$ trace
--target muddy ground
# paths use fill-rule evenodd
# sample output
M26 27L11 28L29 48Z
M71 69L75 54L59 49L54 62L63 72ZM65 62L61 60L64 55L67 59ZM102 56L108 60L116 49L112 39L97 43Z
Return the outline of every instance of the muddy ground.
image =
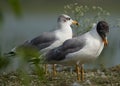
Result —
M30 74L26 76L25 74L21 75L20 76L18 72L5 73L5 72L0 74L0 86L120 86L120 65L118 65L110 68L106 68L102 67L98 69L89 69L85 70L85 75L84 73L85 80L83 81L77 81L76 78L76 74L77 73L73 72L72 73L67 71L57 72L57 76L55 77L52 76L52 74L50 74L41 78L40 79L40 74L39 76L33 73L34 74Z

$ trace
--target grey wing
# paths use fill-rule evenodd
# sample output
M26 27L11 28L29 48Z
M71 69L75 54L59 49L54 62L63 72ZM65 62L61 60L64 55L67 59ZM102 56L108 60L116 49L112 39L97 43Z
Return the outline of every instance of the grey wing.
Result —
M49 61L54 60L59 61L65 59L65 57L68 53L72 53L77 51L81 49L85 46L86 40L85 39L81 39L73 38L74 39L70 39L64 42L63 45L54 49L53 49L46 54L47 59L45 59Z
M5 54L7 55L5 56L11 56L15 55L17 51L25 49L26 50L40 50L49 46L58 39L56 37L54 33L55 32L46 32L44 33L39 36L35 38L30 41L26 40L28 41L26 41L22 44L16 47L9 52Z
M57 40L57 39L54 33L52 32L46 32L44 33L39 36L35 38L30 41L30 44L36 47L40 50L49 46L54 42Z

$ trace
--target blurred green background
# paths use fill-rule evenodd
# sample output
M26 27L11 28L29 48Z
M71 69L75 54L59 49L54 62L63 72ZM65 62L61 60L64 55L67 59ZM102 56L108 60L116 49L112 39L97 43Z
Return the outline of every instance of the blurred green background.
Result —
M95 66L99 64L103 64L108 67L120 64L120 37L120 13L119 9L120 7L120 1L118 0L50 0L52 1L48 0L0 0L0 40L1 52L2 54L9 51L10 50L15 46L20 44L29 39L31 39L37 36L43 32L53 30L56 25L57 18L59 15L64 13L64 6L68 4L75 3L79 3L79 5L95 6L99 6L110 12L110 16L108 17L107 21L110 25L110 33L108 37L109 43L108 47L107 48L106 46L101 55L95 62ZM11 70L16 68L19 61L16 61L16 60L9 66L11 66L10 69Z

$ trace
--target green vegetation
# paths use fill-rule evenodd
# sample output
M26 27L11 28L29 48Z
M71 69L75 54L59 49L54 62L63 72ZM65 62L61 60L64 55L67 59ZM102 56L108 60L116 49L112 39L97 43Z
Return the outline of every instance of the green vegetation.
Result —
M3 16L1 8L0 10L0 25L1 27L3 20ZM0 29L1 29L1 28L0 27Z
M2 56L1 49L0 47L0 69L6 68L10 62L10 58L6 58Z
M20 0L8 0L6 1L10 4L11 8L16 16L19 17L22 15L22 8L21 10Z
M22 12L21 11L20 3L19 0L7 0L6 3L7 1L8 5L9 3L12 8L16 16L20 16ZM7 67L8 66L10 62L10 58L4 57L2 54L1 43L0 45L0 69L3 68ZM2 24L4 21L3 10L4 9L0 8L0 31L1 29Z
M107 17L110 16L110 13L101 7L97 6L94 6L90 7L86 5L79 5L78 3L74 3L74 4L65 5L64 8L64 12L69 15L71 16L76 20L80 22L80 26L79 27L75 27L77 28L76 33L77 34L82 34L90 30L93 24L94 23L95 23L101 20L107 20Z

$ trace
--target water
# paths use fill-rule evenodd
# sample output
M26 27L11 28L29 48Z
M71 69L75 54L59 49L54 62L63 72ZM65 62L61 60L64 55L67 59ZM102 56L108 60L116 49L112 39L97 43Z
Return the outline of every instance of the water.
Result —
M7 52L15 46L20 44L24 42L25 40L30 39L31 39L37 36L43 32L53 30L56 25L57 17L62 13L63 13L62 7L59 6L60 10L54 8L55 11L50 11L49 9L48 13L46 7L45 10L39 11L41 9L36 8L41 6L36 5L36 7L33 8L37 10L30 10L29 8L25 8L25 10L23 12L23 16L19 19L16 18L12 12L5 10L4 13L4 20L1 33L1 37L2 53ZM113 66L119 64L120 64L120 60L119 62L120 56L120 33L120 28L118 27L114 27L116 28L111 27L110 33L108 37L109 43L110 44L106 47L105 48L99 58L95 61L93 65L95 66L99 64L106 64L104 65L108 67ZM114 13L114 11L112 8L112 14L110 18L109 19L110 23L111 21L113 25L116 24L117 19L120 19L119 14L118 12ZM63 4L62 5L63 7Z
M11 47L15 46L13 45L18 45L19 43L23 43L25 40L34 38L35 37L39 35L43 32L45 31L49 31L55 28L57 19L56 20L56 16L51 14L50 15L46 15L30 14L25 14L20 20L16 19L15 18L14 16L6 13L4 22L3 29L1 33L2 33L2 38L3 50L7 49L8 48L4 48L4 46L6 47L7 44L9 48L10 44L12 45Z

